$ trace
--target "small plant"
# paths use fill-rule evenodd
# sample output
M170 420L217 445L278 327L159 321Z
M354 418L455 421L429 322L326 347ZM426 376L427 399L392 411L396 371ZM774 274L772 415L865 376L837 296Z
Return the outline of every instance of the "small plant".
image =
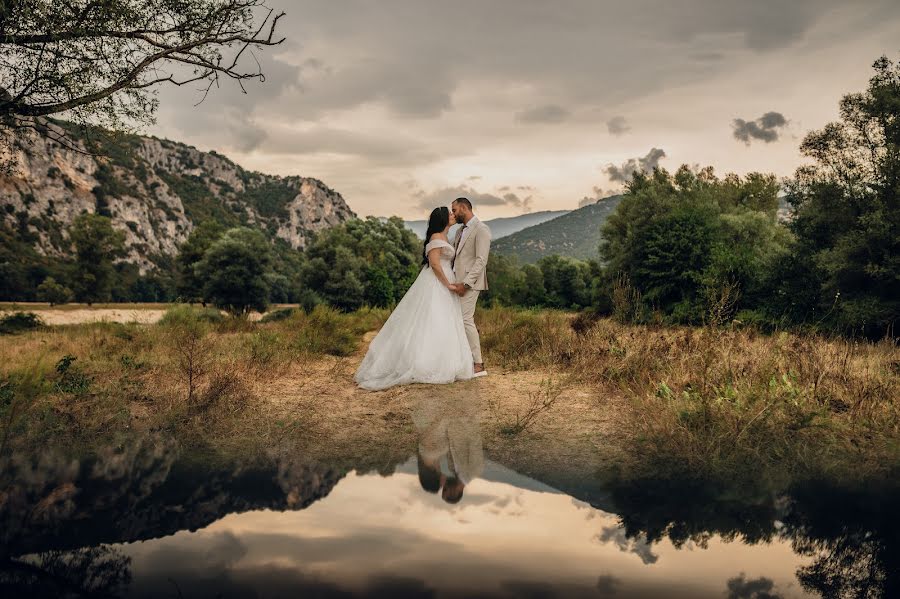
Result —
M554 404L561 394L564 387L560 383L554 384L552 379L542 380L537 391L529 392L529 401L524 413L516 412L514 420L501 423L499 430L501 434L508 436L515 436L531 427L540 415L552 408Z
M85 394L89 390L92 380L77 367L73 366L78 357L71 355L66 355L57 362L55 369L59 377L56 383L56 390L62 393L67 393L79 396Z

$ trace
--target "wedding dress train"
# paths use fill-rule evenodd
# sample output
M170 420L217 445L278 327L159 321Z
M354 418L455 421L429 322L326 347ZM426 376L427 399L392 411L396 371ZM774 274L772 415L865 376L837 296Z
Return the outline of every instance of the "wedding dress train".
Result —
M459 297L444 286L430 267L423 267L415 281L401 300L371 344L354 377L361 388L377 390L408 383L448 383L472 378L474 374L472 353L469 347L463 324ZM426 247L426 252L441 247L440 265L449 282L455 282L455 276L451 267L454 249L447 241L433 240Z

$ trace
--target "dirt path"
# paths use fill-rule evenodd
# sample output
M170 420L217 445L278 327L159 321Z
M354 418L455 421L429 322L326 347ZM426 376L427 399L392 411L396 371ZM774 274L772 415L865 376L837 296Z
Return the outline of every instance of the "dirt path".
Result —
M327 358L296 365L284 376L266 385L265 396L277 413L308 417L315 440L317 454L363 458L368 453L376 470L379 463L389 464L413 454L419 440L414 421L417 413L435 406L474 406L486 457L524 474L564 489L577 485L585 494L596 481L590 479L619 454L623 399L605 394L597 389L569 382L564 374L535 370L511 372L493 368L487 377L449 385L408 385L375 392L360 390L352 378L364 354L363 350L348 358ZM524 430L515 430L514 424L546 401ZM375 333L370 332L365 339L365 348Z

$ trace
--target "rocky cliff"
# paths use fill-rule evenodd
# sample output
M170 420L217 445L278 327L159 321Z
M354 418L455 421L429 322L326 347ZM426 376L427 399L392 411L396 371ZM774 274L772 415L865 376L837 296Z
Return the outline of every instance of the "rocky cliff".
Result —
M172 141L134 135L103 141L95 154L77 151L86 149L85 141L75 134L74 150L37 134L22 136L12 145L16 164L12 173L0 174L0 222L47 256L66 256L70 251L66 227L82 212L99 213L111 217L114 227L126 233L127 261L137 264L142 273L173 256L194 227L206 219L214 219L228 226L246 225L258 228L296 248L303 248L313 233L355 217L341 195L316 179L296 176L280 177L245 170L222 155Z

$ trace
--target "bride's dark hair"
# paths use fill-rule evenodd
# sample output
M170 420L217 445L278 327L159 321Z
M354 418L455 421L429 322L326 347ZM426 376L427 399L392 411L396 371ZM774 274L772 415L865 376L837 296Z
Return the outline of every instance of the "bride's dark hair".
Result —
M427 246L434 234L441 232L446 228L449 223L449 209L445 206L439 206L432 211L429 218L427 230L425 236L424 246ZM428 266L428 259L426 250L423 247L423 265Z

